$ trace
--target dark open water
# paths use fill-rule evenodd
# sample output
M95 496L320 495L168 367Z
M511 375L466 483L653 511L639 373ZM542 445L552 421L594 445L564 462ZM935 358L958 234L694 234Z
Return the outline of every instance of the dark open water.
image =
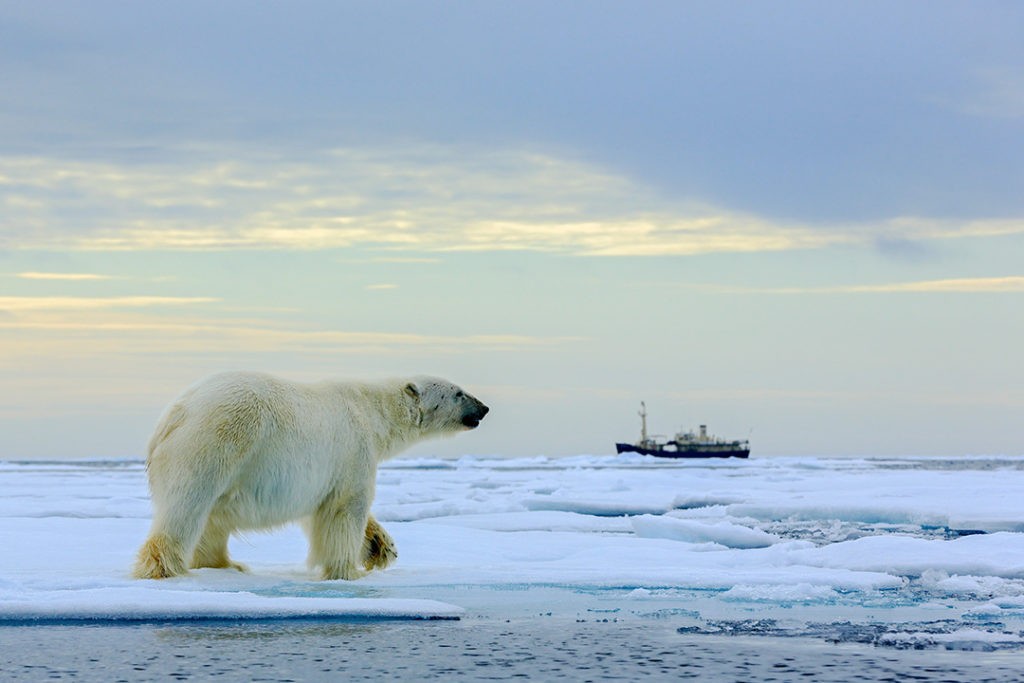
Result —
M1024 653L889 649L854 643L832 644L821 639L685 634L666 622L578 622L560 619L523 619L512 621L432 621L344 623L317 621L111 625L0 626L0 679L14 681L76 680L85 681L362 681L477 680L586 681L691 680L752 682L950 681L975 683L1024 680Z

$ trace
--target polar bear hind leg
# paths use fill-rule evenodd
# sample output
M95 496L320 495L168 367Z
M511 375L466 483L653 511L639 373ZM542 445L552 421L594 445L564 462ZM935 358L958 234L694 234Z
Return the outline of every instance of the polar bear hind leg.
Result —
M173 461L174 476L152 476L154 516L149 536L139 551L133 574L138 578L161 579L185 574L197 558L205 563L197 566L212 566L204 562L217 560L227 562L226 534L221 541L222 530L214 528L196 557L197 547L209 525L209 517L216 501L227 487L230 479L230 468L225 467L218 454L212 457ZM167 465L168 461L154 459L150 461L151 470ZM174 482L166 488L163 483L167 481Z
M228 554L228 542L232 529L218 522L215 513L207 522L206 526L194 551L191 568L228 568L243 572L249 571L245 565L231 561Z
M172 507L168 514L160 515L155 519L149 536L139 551L134 573L137 578L149 578L156 579L173 577L187 573L192 558L213 501L209 506L188 506Z

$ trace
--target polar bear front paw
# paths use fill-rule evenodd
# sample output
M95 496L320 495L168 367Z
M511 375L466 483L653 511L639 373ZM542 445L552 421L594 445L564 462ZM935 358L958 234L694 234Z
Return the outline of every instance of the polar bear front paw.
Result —
M393 540L380 524L371 516L367 522L362 553L363 565L367 571L375 569L384 569L397 559L398 554Z

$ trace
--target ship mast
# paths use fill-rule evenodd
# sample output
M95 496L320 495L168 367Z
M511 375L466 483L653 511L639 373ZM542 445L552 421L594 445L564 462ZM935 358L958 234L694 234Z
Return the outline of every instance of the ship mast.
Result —
M638 414L642 419L641 443L646 444L648 440L648 435L647 431L646 418L647 416L645 403L642 400L641 405L642 407Z

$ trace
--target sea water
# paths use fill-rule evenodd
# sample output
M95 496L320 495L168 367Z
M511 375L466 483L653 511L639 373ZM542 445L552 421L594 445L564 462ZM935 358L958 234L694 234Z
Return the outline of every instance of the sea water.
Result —
M0 633L3 643L0 666L4 681L71 680L113 682L196 680L289 682L310 681L458 680L603 681L609 680L804 681L848 683L854 681L954 681L975 683L1022 680L1019 652L961 652L884 648L858 643L835 643L816 639L679 633L670 623L596 621L582 622L540 618L529 620L339 623L289 620L240 624L192 623L86 626L5 627Z

